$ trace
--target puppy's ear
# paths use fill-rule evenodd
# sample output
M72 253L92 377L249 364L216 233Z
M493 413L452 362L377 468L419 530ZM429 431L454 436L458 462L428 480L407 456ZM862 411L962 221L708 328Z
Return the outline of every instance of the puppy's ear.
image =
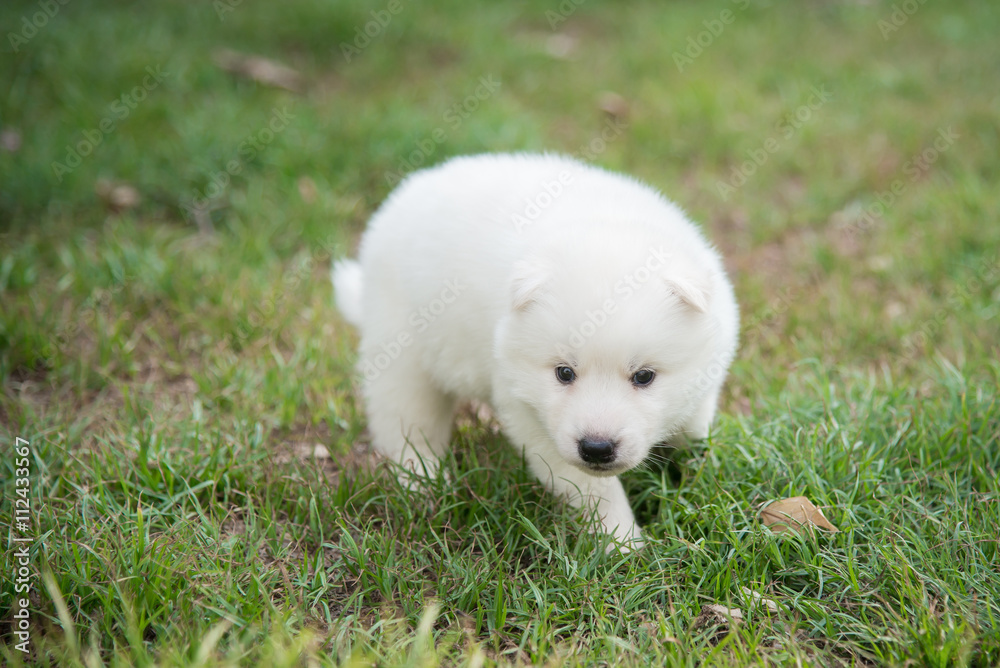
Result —
M712 280L713 276L711 271L703 267L698 267L684 263L675 264L668 273L663 274L663 279L669 292L683 303L698 312L704 313L708 311L708 306L711 295Z
M703 313L707 312L710 293L710 284L707 280L703 281L694 279L674 277L665 279L669 291L675 296L688 306L699 312Z
M543 286L549 281L550 273L546 268L536 263L527 261L520 261L515 264L513 273L510 283L510 295L512 308L516 311L523 311L531 304L535 302Z

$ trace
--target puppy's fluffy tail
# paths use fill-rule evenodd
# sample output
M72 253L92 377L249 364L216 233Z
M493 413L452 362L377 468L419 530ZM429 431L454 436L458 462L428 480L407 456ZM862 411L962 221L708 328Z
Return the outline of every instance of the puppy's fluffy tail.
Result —
M344 317L353 325L360 328L363 312L363 276L361 265L355 260L344 259L334 262L332 267L331 276L334 288L336 305Z

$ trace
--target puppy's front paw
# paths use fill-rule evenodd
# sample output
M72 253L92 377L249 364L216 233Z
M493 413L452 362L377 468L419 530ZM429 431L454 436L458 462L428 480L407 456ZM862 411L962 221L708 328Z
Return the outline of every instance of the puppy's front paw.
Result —
M436 457L426 456L421 458L406 458L399 463L398 477L401 485L409 491L425 491L432 487L437 477L441 474L446 482L451 480L448 471L441 471L440 462Z
M615 551L626 554L634 550L640 549L646 544L639 527L633 523L627 527L620 525L611 529L605 528L606 532L612 536L614 541L607 546L606 552L611 553Z

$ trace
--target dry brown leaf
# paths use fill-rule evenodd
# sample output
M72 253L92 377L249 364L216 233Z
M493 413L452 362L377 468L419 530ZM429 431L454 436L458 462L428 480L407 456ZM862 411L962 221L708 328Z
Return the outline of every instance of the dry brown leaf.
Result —
M840 530L830 523L819 509L807 497L799 496L773 502L761 510L759 515L763 523L775 533L782 533L790 531L801 533L814 527L836 533Z
M302 88L301 76L298 71L263 57L244 54L224 49L219 49L213 55L213 59L217 66L224 70L243 77L249 78L261 84L285 89L294 92L300 92Z
M605 91L600 94L598 100L598 108L610 116L616 119L627 119L630 112L630 106L627 100L617 93L610 91Z

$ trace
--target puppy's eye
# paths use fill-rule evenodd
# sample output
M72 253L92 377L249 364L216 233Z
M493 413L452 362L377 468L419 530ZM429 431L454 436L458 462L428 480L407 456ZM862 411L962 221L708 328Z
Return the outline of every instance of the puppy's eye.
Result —
M647 386L655 379L655 372L649 369L641 369L632 375L631 380L632 384L639 387Z
M557 379L562 383L567 385L572 383L575 379L576 375L573 369L564 365L556 367L555 372Z

